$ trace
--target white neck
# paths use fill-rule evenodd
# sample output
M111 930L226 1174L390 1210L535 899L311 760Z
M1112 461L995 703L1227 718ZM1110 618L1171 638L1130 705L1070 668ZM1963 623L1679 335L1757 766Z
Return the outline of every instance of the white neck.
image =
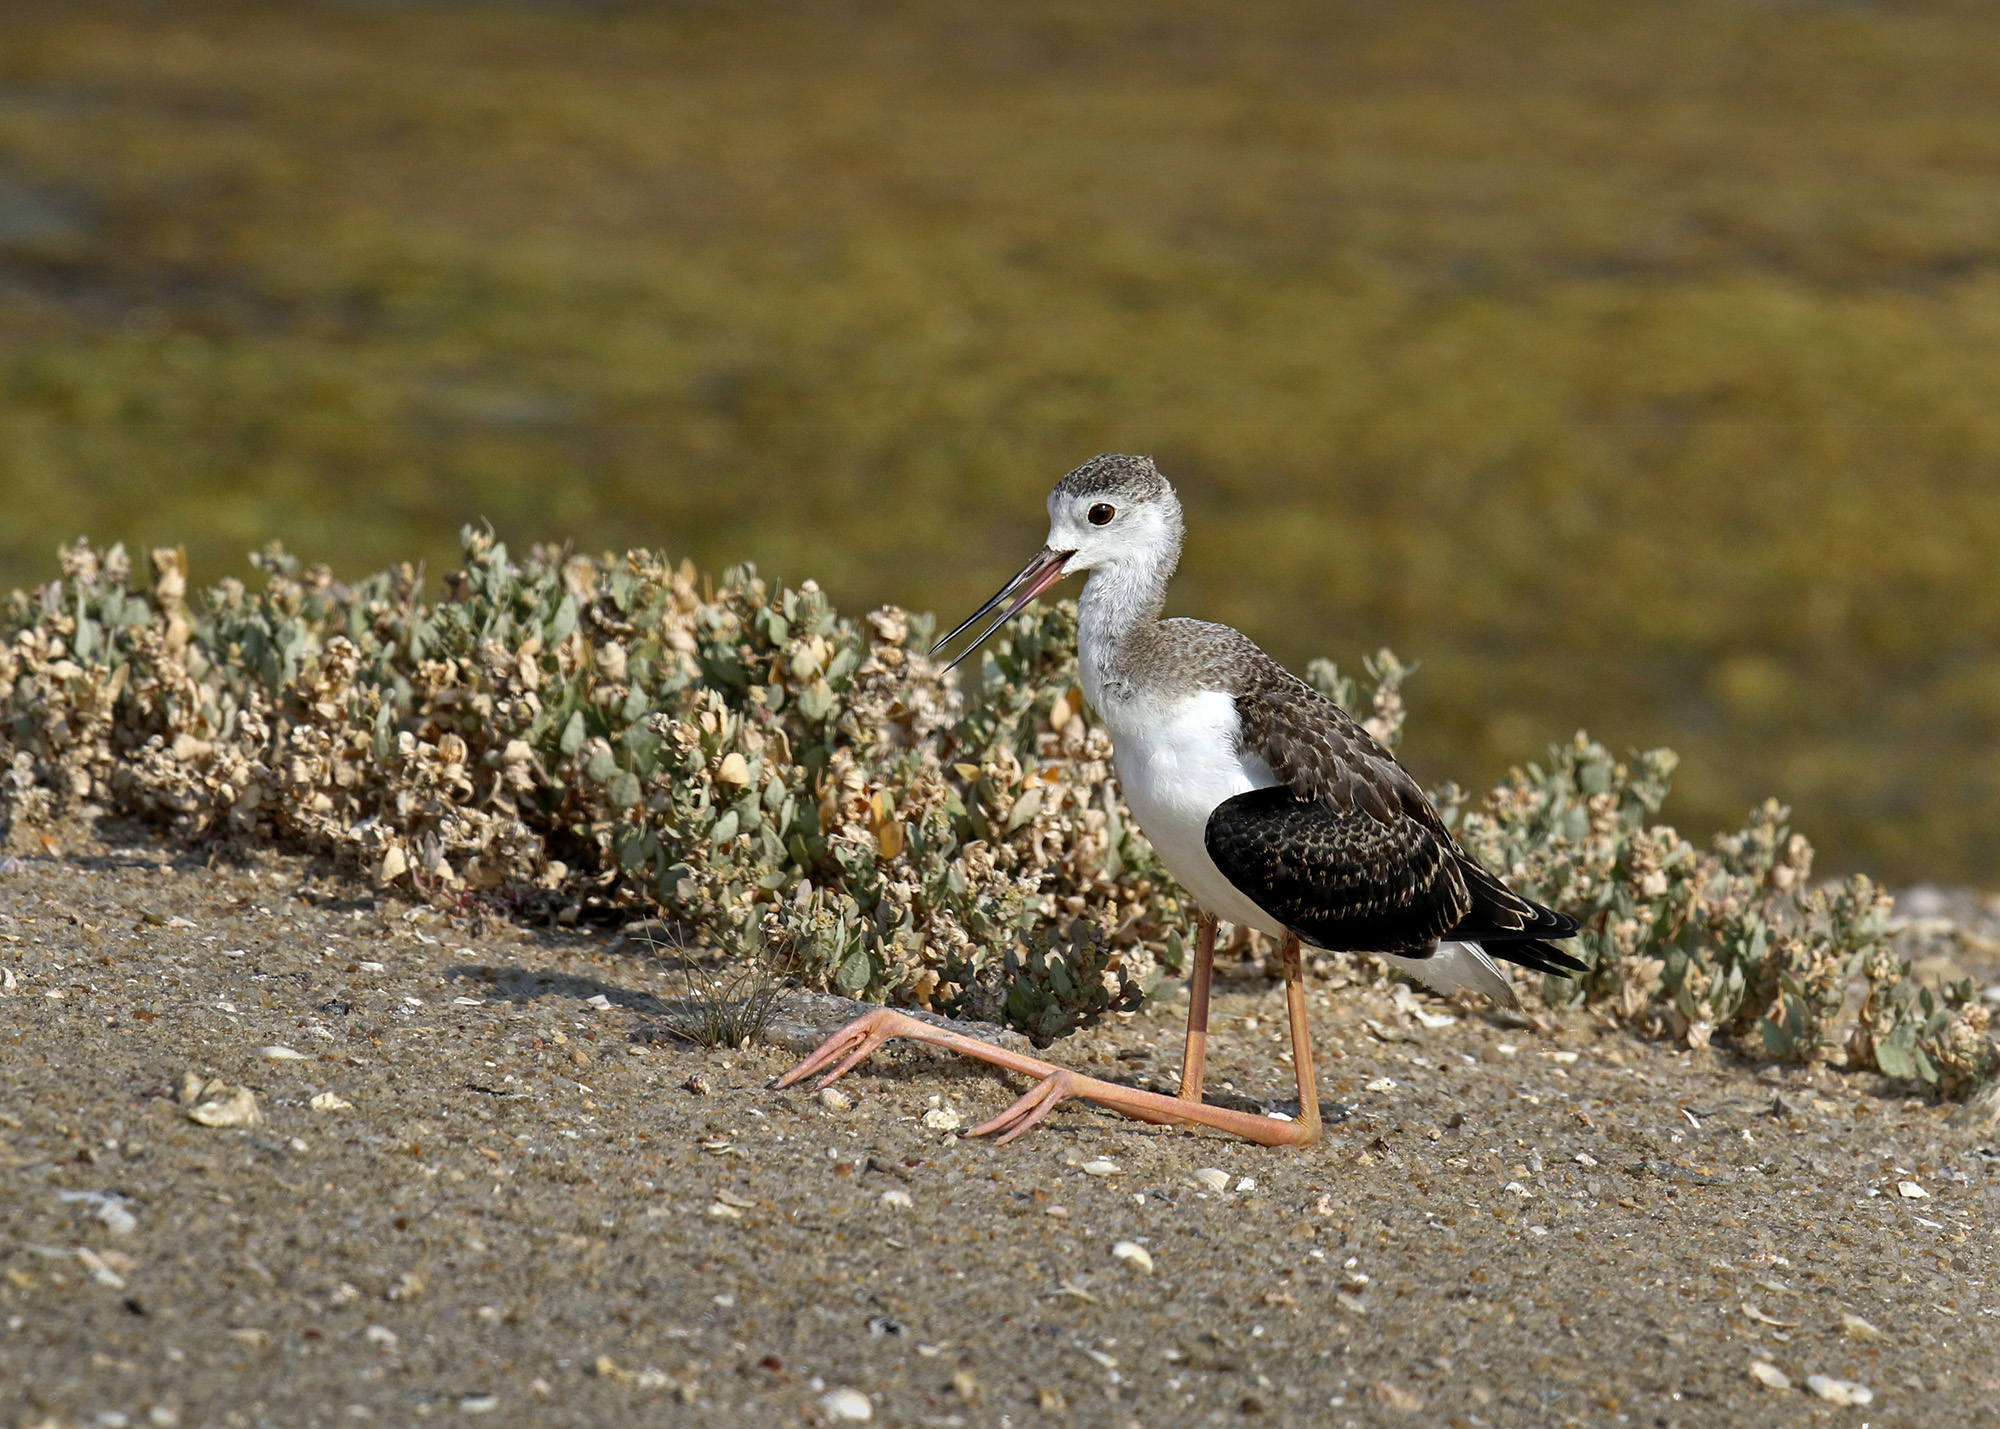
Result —
M1134 635L1156 624L1163 606L1167 584L1178 562L1177 541L1173 546L1117 559L1091 569L1079 601L1079 649L1080 677L1086 698L1102 713L1109 702L1129 697L1129 684L1119 676L1121 659Z

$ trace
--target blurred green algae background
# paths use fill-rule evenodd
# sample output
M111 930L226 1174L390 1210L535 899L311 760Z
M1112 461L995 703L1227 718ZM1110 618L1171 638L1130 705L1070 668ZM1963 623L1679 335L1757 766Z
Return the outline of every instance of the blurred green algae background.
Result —
M1684 754L1672 816L1702 834L1775 792L1834 867L1909 879L2000 881L2000 6L1938 3L1560 2L726 4L32 3L0 2L0 587L47 579L60 539L187 544L198 581L247 572L243 553L273 538L348 575L409 558L448 568L463 521L594 550L641 544L826 585L839 601L966 612L1035 548L1052 479L1101 449L1153 453L1188 500L1192 538L1173 608L1235 622L1294 664L1323 653L1350 665L1383 643L1421 662L1405 754L1424 778L1481 785L1582 725L1617 747L1670 743Z

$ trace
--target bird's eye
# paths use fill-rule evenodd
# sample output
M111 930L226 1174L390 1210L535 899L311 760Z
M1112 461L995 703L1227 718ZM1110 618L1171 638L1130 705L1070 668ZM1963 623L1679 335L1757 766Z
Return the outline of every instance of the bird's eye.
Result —
M1115 517L1115 510L1112 505L1105 503L1099 503L1092 506L1087 514L1087 518L1091 524L1101 526L1109 523Z

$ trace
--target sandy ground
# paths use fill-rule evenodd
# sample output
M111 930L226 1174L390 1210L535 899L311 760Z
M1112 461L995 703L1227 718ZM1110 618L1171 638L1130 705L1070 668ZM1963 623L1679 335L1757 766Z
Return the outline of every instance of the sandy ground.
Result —
M851 1108L767 1084L794 1056L776 1045L713 1053L662 1040L648 1021L681 987L666 961L617 935L536 933L411 909L278 857L213 867L164 847L135 843L17 861L0 889L0 1426L274 1425L814 1423L862 1413L891 1425L1294 1423L1338 1425L1970 1425L2000 1421L2000 1136L1870 1077L1765 1070L1645 1044L1581 1016L1540 1031L1334 979L1313 994L1323 1095L1351 1110L1312 1151L1279 1153L1067 1107L1021 1142L998 1148L938 1128L998 1112L1024 1085L934 1053L882 1055L844 1082ZM1220 977L1210 1091L1288 1096L1280 996L1261 976ZM1182 1004L1167 1004L1057 1045L1056 1060L1164 1086L1177 1071ZM181 1096L188 1073L213 1119L255 1094L257 1126L199 1125ZM1837 1404L1807 1386L1812 1375L1865 1385L1870 1404Z

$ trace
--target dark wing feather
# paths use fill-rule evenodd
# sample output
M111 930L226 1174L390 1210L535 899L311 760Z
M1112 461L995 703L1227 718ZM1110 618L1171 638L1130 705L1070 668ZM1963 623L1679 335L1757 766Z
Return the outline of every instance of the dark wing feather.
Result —
M1451 852L1424 826L1411 820L1380 820L1360 811L1342 815L1279 785L1234 796L1213 810L1205 830L1206 851L1226 878L1305 941L1329 951L1415 952L1430 946L1462 919L1471 902Z
M1545 940L1574 935L1577 922L1514 893L1461 849L1423 790L1374 737L1337 704L1263 656L1235 694L1243 746L1263 758L1281 784L1228 799L1211 814L1205 840L1210 857L1233 884L1313 945L1333 951L1421 952L1441 939L1479 942L1501 957L1544 971L1581 971L1583 966Z

